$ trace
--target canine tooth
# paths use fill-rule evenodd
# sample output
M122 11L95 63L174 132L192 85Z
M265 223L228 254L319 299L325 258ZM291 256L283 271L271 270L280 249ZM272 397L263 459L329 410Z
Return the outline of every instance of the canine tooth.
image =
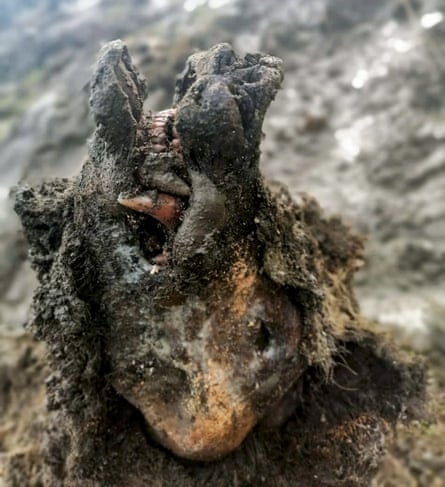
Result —
M176 226L180 219L180 207L177 198L166 193L159 193L156 201L152 198L146 195L141 195L131 198L118 197L118 203L132 210L150 215L169 229L172 229Z

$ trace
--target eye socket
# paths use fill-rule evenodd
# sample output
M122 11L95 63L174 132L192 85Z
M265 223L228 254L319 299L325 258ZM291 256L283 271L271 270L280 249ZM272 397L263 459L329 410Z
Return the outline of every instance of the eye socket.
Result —
M272 337L272 335L270 331L268 326L261 320L257 335L255 341L255 345L259 351L264 352L270 345Z

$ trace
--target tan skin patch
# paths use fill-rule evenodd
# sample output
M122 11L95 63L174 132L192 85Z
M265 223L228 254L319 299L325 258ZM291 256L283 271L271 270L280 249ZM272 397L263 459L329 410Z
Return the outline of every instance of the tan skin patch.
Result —
M234 285L234 289L232 301L230 307L230 311L238 318L240 318L246 314L247 298L251 292L257 277L256 273L250 269L245 259L238 259L234 264L229 274L231 283Z
M255 352L255 334L259 331L251 323L251 307L259 300L263 300L264 284L260 285L261 279L245 257L238 257L228 273L228 285L223 288L232 290L228 296L219 295L216 288L214 296L216 301L223 298L224 306L217 305L215 312L203 323L198 341L192 349L193 362L177 363L187 377L187 392L182 394L172 392L168 399L144 390L144 383L133 388L130 395L125 395L143 414L155 437L161 444L179 456L193 460L210 461L221 458L238 447L262 415L254 405L255 377L259 370L267 371L267 359ZM275 308L281 309L292 321L289 305L277 296L270 305L264 304L267 317L283 323L283 316ZM294 329L283 328L283 333L289 336L289 343L282 347L293 353L299 338L299 326ZM274 373L271 368L266 376ZM240 374L239 366L245 373ZM265 365L258 365L263 360ZM273 386L269 394L274 392Z
M242 392L234 379L237 375L231 353L227 348L215 347L213 343L203 339L201 346L202 354L200 359L188 373L190 390L188 394L179 396L171 403L167 404L161 399L148 398L144 395L143 384L133 389L133 402L143 414L159 442L176 454L189 459L204 461L216 460L229 453L239 446L258 420L248 397ZM222 324L234 329L241 329L244 322L243 318L248 310L248 298L255 286L257 275L252 272L244 259L238 259L233 266L230 274L230 280L233 284L233 291ZM217 315L209 330L211 337L221 323Z
M206 372L195 376L190 394L169 406L161 402L155 403L148 400L148 404L137 405L155 433L159 442L176 454L192 460L211 461L222 457L238 447L255 424L257 419L247 401L233 389L232 382L224 367L209 358ZM141 392L138 387L134 392L135 397L141 397Z

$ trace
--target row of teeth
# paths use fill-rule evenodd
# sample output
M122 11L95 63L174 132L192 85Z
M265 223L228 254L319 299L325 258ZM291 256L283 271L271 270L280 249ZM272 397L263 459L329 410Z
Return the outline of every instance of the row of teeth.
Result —
M165 193L158 193L154 199L147 194L129 198L119 195L118 202L123 206L137 212L144 213L152 217L161 223L168 231L172 231L178 224L180 216L180 202L175 196ZM174 152L176 156L182 159L181 147L178 133L174 124L176 116L176 109L168 109L156 113L153 116L149 130L150 147L152 152L157 153ZM159 254L151 258L153 264L161 266L167 264L168 257L164 248Z
M176 116L176 109L168 109L156 113L153 117L150 129L150 141L152 150L157 153L166 152L170 150L174 152L179 156L181 156L181 147L178 133L174 124ZM167 129L170 125L171 129L171 141L167 137Z

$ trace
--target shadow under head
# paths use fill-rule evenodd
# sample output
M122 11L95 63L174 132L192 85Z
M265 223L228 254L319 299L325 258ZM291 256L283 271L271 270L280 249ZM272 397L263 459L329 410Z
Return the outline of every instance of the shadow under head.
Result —
M92 82L91 105L97 128L90 145L90 157L75 180L59 180L19 191L16 204L30 247L30 259L41 281L34 297L32 331L49 346L48 402L50 413L47 438L42 454L45 485L82 485L89 480L98 485L255 485L272 481L279 485L364 485L377 469L391 425L421 405L424 387L422 365L398 352L360 316L350 284L362 254L362 242L337 219L326 219L314 199L305 197L297 204L282 187L266 184L258 170L262 120L283 78L279 59L259 54L238 57L227 43L191 56L178 80L173 108L154 114L142 111L147 89L120 40L103 48Z

